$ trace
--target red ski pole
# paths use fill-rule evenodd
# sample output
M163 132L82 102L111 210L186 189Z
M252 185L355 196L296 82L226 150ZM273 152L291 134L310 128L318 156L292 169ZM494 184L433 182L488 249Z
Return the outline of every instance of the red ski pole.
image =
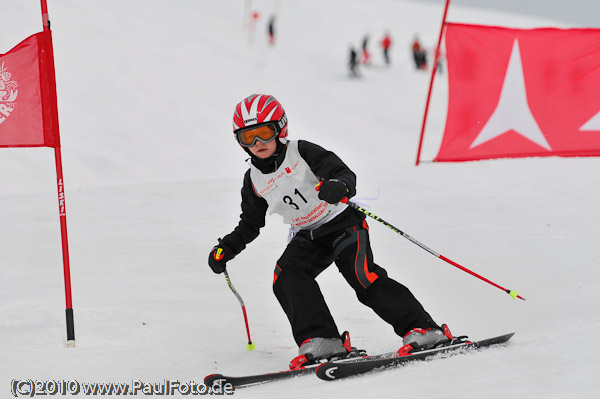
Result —
M245 324L248 340L248 344L247 342L246 348L251 351L255 349L255 344L252 342L250 334L248 319L246 311L245 305L241 297L231 282L231 281L228 273L226 269L224 272L225 278L230 289L235 295L239 302L241 306Z
M474 272L466 268L446 257L436 252L400 230L382 219L345 198L341 202L345 203L349 206L381 223L402 236L420 247L438 258L474 276L487 283L508 293L513 299L518 298L522 300L526 299L518 295L517 291L507 289Z

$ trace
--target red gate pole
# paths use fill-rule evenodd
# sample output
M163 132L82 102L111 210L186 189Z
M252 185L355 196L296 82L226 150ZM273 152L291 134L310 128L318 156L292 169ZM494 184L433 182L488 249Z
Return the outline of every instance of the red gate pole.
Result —
M56 143L54 148L56 165L58 199L62 244L62 252L65 288L66 310L67 346L71 347L75 346L74 319L73 314L71 288L70 268L68 246L66 213L61 151L58 123L58 114L57 107L53 107L54 114L52 119L56 125ZM49 68L48 75L51 80L50 89L54 104L56 104L56 87L54 65L54 61L52 45L49 45ZM41 0L41 7L43 26L44 31L50 31L50 23L48 13L46 0Z
M416 162L416 166L418 166L420 161L420 157L424 136L430 101L433 86L435 75L437 71L437 66L439 58L441 42L443 37L444 28L445 28L447 14L450 2L450 0L446 0L444 12L437 45L434 57L434 60L428 93L424 114L419 144L418 148L418 152Z

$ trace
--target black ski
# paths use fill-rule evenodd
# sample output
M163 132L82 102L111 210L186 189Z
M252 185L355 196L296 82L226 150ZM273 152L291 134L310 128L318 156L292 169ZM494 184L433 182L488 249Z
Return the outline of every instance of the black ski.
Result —
M204 378L204 384L209 387L220 380L221 387L228 383L230 383L234 388L238 388L248 386L260 384L277 381L303 375L314 374L316 367L321 364L314 364L304 368L268 373L245 376L227 376L220 374L215 374L209 375Z
M204 378L204 384L211 388L215 383L219 383L222 388L227 382L235 388L267 383L287 379L298 376L314 374L316 368L328 360L322 360L316 363L308 364L300 368L290 369L281 371L259 374L243 376L228 376L221 374L213 374L209 375ZM352 347L351 351L343 355L343 357L337 356L331 359L339 360L358 359L367 356L364 350Z
M411 361L428 359L437 356L443 357L447 355L466 352L475 349L489 347L489 346L506 342L515 334L513 333L503 335L478 341L458 340L458 342L454 341L450 345L427 350L421 350L402 356L395 356L388 354L363 357L363 358L327 362L317 367L316 372L317 376L323 380L330 381L338 379L361 374L376 370L381 370L392 367L398 366Z

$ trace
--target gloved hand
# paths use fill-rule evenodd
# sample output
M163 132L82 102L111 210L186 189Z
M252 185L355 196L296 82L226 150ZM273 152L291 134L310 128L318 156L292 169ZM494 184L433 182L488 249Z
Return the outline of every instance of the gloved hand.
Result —
M226 265L227 261L233 259L234 255L230 249L221 243L221 241L219 238L219 244L213 247L209 255L208 262L209 265L213 271L213 272L218 274L223 273L226 269Z
M345 183L340 180L336 179L323 180L317 187L318 192L319 190L318 198L331 204L335 204L339 202L348 195L348 189Z

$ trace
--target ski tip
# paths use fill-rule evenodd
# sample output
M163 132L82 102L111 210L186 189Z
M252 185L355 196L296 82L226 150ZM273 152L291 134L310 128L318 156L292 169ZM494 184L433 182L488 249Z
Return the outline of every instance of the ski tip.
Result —
M315 368L315 372L319 372L317 371L322 368L322 367L327 365L328 362L324 362L326 363L323 363L319 365Z
M338 368L338 367L329 362L327 362L320 365L316 368L315 373L319 379L327 381L331 381L337 378L335 374L335 372Z
M211 386L215 381L219 380L223 380L225 379L224 375L220 374L209 374L211 375L207 375L204 379L204 384L208 386Z

